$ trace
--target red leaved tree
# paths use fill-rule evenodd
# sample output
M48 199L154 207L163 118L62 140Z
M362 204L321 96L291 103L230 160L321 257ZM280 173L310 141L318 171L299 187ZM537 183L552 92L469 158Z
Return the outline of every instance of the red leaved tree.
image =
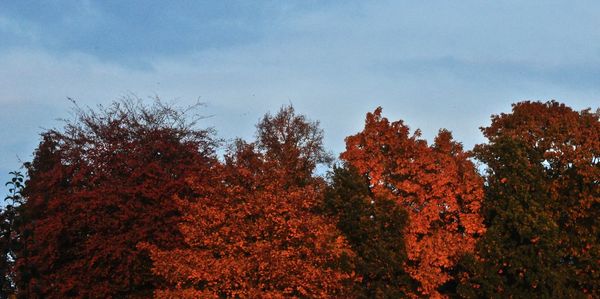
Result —
M346 139L346 151L340 156L369 180L372 193L376 196L394 201L407 210L409 220L405 229L397 234L404 234L408 260L405 269L413 278L420 282L419 292L423 295L434 297L441 297L438 288L451 279L450 271L462 254L473 251L477 237L485 231L479 211L482 198L484 194L482 180L460 144L452 140L451 132L441 130L432 146L428 146L425 140L419 139L419 131L411 136L408 127L401 121L391 122L381 116L381 107L372 113L368 113L363 131Z
M208 131L192 129L182 113L157 101L153 106L146 106L135 100L123 100L105 108L100 107L97 111L76 110L76 119L67 121L64 130L51 130L42 134L43 138L28 169L29 178L22 193L26 201L21 207L20 245L16 252L17 290L21 298L56 298L75 297L98 298L121 297L147 297L160 282L150 271L151 262L146 254L135 247L139 242L151 240L161 247L172 248L180 245L183 240L177 228L179 221L179 211L172 197L177 194L185 195L188 191L183 178L210 166L214 162L212 150L213 144Z
M258 141L252 145L239 140L226 157L226 163L213 174L212 183L206 181L203 172L189 178L190 185L195 192L194 196L178 199L185 214L184 223L180 226L187 246L173 250L162 250L150 245L143 246L150 249L154 263L154 272L162 276L170 283L170 287L156 292L156 298L194 298L225 297L258 298L315 297L343 297L346 291L345 281L351 279L350 275L339 270L342 262L352 255L346 241L330 219L323 216L317 210L322 199L323 181L311 175L315 165L327 157L322 148L321 132L316 125L295 114L293 108L285 107L275 116L267 115L258 126Z

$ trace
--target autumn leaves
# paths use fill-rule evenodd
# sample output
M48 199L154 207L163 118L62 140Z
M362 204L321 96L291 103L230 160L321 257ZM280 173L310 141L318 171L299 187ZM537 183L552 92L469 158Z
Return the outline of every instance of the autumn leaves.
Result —
M301 298L498 297L597 297L600 279L598 227L600 216L600 128L599 115L588 110L578 112L556 102L524 102L514 105L512 113L493 116L491 125L482 130L490 142L476 146L473 152L465 151L448 130L441 129L431 145L401 121L391 121L383 116L381 107L367 114L364 130L346 138L346 149L326 178L313 175L316 165L332 161L322 145L323 130L289 106L259 120L255 141L236 140L221 159L214 153L217 145L209 131L193 129L179 112L163 105L145 106L127 100L97 111L83 111L61 131L45 132L33 162L27 165L28 178L21 193L26 202L10 211L10 234L3 234L2 248L17 259L7 262L7 286L20 297L68 297L247 298ZM473 163L474 158L488 166L485 176L480 174Z
M483 184L473 165L459 143L453 141L450 132L442 130L436 138L434 144L430 146L416 134L410 135L408 127L401 121L391 122L381 116L381 107L373 113L368 113L364 130L346 139L347 149L340 157L368 179L372 196L389 200L404 208L408 214L408 223L400 233L404 235L407 257L404 269L414 279L419 282L418 293L428 296L438 297L437 288L451 279L449 272L453 268L460 256L474 250L476 240L485 230L479 211L483 195Z
M186 244L174 250L163 250L150 246L151 256L154 263L153 272L165 278L170 284L156 291L155 296L161 298L199 298L224 297L265 298L304 297L344 297L349 295L345 290L344 282L354 278L338 266L345 259L350 259L353 254L343 237L337 229L333 220L318 212L325 184L321 178L312 176L313 168L326 157L322 144L320 129L316 125L295 114L293 108L287 106L274 116L267 115L257 126L258 132L256 142L248 143L240 140L227 152L224 164L188 179L193 192L190 196L180 198L183 220L180 228ZM207 181L206 176L215 176Z

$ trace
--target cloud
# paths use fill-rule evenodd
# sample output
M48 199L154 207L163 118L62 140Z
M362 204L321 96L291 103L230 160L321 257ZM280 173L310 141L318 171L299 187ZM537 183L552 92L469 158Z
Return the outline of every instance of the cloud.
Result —
M38 141L36 136L41 126L47 128L59 125L55 118L68 116L68 96L85 105L105 104L132 92L143 98L155 95L185 105L199 100L208 104L201 113L214 116L203 121L200 125L215 126L222 137L252 137L255 124L261 115L292 102L300 112L320 121L325 130L327 146L337 153L344 149L343 138L361 129L365 113L381 105L389 119L403 119L414 129L421 128L429 141L441 127L453 130L455 137L469 147L483 140L477 127L488 124L490 114L509 111L511 103L524 99L561 100L578 109L597 106L600 96L600 20L584 7L519 4L506 5L496 3L484 6L475 2L428 2L424 3L390 2L335 4L324 5L309 1L304 5L256 5L235 8L229 15L228 6L213 7L199 14L203 7L182 7L165 9L153 4L135 11L136 6L108 7L96 2L59 13L61 6L49 7L47 15L18 13L0 15L0 37L12 36L12 44L0 46L0 126L11 130L1 130L0 159L0 176L17 167L16 154L26 161ZM59 21L43 26L54 11Z

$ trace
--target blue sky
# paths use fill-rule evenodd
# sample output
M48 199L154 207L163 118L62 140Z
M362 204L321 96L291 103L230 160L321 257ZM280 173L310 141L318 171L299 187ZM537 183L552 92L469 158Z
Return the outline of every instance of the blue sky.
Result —
M291 102L302 113L321 122L326 134L326 146L337 154L344 149L343 138L361 129L365 113L383 105L385 115L392 119L403 119L414 129L421 128L426 138L431 139L439 128L449 128L467 148L484 140L477 128L488 124L490 114L510 111L510 104L522 100L559 100L577 109L600 107L600 1L338 1L1 1L0 9L0 182L8 179L8 172L19 167L19 160L28 161L39 140L38 132L61 125L56 119L69 116L69 96L83 105L106 104L117 98L132 94L145 98L155 96L184 105L200 101L206 103L203 113L211 116L200 124L215 127L222 138L252 137L254 126L261 115Z

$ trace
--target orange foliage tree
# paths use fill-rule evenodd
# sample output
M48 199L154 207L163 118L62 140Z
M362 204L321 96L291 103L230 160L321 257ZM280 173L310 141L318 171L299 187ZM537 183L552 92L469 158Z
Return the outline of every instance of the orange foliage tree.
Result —
M408 127L401 121L391 122L381 116L381 107L368 114L363 132L346 138L346 150L340 157L368 178L372 193L377 197L393 200L408 211L409 224L397 234L404 234L408 260L405 266L407 272L420 283L419 292L423 295L439 298L438 288L452 279L450 271L462 254L473 252L477 238L485 231L479 212L481 201L484 194L482 180L460 144L452 140L451 133L445 130L440 131L433 145L428 146L417 131L411 136Z
M349 261L352 254L346 241L331 220L321 215L318 210L324 187L323 181L311 175L315 165L327 157L322 148L321 132L316 124L294 114L293 108L287 107L274 116L267 115L258 126L258 141L252 145L238 140L226 157L226 163L211 173L199 173L187 180L196 195L178 199L185 216L180 228L187 246L173 250L163 250L147 244L141 246L149 249L154 263L154 272L167 280L171 287L155 291L156 298L198 298L221 297L269 298L300 297L343 297L347 289L345 283L352 276L340 270L345 261Z

